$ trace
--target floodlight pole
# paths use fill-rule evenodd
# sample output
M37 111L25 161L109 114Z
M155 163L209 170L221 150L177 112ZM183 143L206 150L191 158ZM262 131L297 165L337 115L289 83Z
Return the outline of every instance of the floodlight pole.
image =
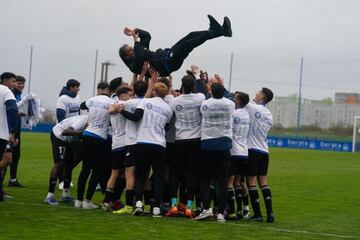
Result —
M303 57L301 57L300 73L299 86L298 106L297 111L297 122L296 133L296 137L300 136L299 135L300 128L301 112L301 103L302 95L301 97L302 87L303 69Z
M31 89L31 81L32 69L33 53L33 47L31 44L30 51L30 58L29 69L28 84L28 93L30 93Z
M93 89L93 96L95 96L96 84L97 67L98 59L98 49L96 49L95 60L94 74Z
M230 66L229 81L228 91L231 92L231 86L232 76L233 64L233 60L234 54L232 51L231 55Z

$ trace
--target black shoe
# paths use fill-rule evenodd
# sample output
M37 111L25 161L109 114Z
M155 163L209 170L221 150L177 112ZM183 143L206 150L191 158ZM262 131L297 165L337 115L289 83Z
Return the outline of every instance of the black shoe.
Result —
M209 31L212 38L218 37L223 35L223 27L217 22L215 18L210 15L208 15L209 21L210 19L210 24Z
M3 202L4 200L3 192L2 194L0 191L0 202Z
M17 181L13 182L9 181L8 183L8 187L17 187L21 188L25 187L21 184L20 183L20 182L16 180Z
M275 218L273 213L269 213L267 216L267 218L266 222L271 223L275 222L274 221L274 217Z
M224 17L224 20L222 28L223 28L223 36L230 37L232 36L232 32L230 19L228 17Z
M262 216L260 215L261 216L254 215L248 220L251 221L258 222L262 222L263 220Z

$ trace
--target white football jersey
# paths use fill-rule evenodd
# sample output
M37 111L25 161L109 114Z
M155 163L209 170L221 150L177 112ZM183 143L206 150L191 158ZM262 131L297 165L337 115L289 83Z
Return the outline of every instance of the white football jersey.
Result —
M73 117L67 118L62 121L54 126L52 130L55 137L63 141L68 142L80 141L80 138L77 136L64 136L63 137L62 132L67 129L71 129L76 131L80 131L84 130L88 121L88 116L86 115L78 115Z
M147 98L142 100L137 108L143 109L144 111L143 117L140 122L138 133L137 143L147 143L160 145L166 148L165 129L165 125L170 122L172 117L173 113L170 107L162 98L158 97L154 97L152 98Z
M248 113L246 109L242 108L239 108L234 111L233 116L233 134L232 145L232 149L230 150L231 156L248 156L248 142L247 144L250 125L250 118Z
M0 85L0 130L0 139L2 139L8 141L9 139L9 131L7 119L6 107L5 103L9 100L16 100L14 95L9 88L3 85Z
M103 95L98 95L87 100L86 102L86 106L87 106L89 110L88 117L88 126L84 132L85 135L91 135L93 134L105 140L107 139L108 125L109 127L110 121L110 115L108 111L110 104L114 102L115 101L111 99L107 96Z
M175 98L170 104L170 106L174 112L176 117L175 123L176 131L176 140L196 139L201 137L201 124L202 118L200 110L201 105L205 98L204 94L200 93L191 93L189 94L183 94Z
M74 116L79 115L80 103L80 97L78 93L77 96L74 98L71 97L67 95L63 95L58 98L56 106L57 109L61 109L65 111L65 118L68 118Z
M120 149L125 147L125 127L126 119L119 113L115 113L117 114L112 114L111 113L110 118L112 129L112 150ZM123 105L124 101L118 100L117 104L118 103Z
M127 145L131 145L136 144L137 140L138 130L140 123L141 122L136 122L129 120L126 119L125 128L125 144ZM124 102L125 110L129 112L133 113L139 104L144 98L132 98L134 99L130 99Z
M245 108L248 112L250 117L250 128L248 140L248 148L257 150L262 151L268 153L268 149L267 138L268 132L272 129L273 120L271 112L265 106L253 103L248 103Z
M201 140L211 139L215 138L226 137L232 139L232 115L235 109L235 105L232 101L224 97L220 99L211 98L202 102L200 111L202 115L201 134Z

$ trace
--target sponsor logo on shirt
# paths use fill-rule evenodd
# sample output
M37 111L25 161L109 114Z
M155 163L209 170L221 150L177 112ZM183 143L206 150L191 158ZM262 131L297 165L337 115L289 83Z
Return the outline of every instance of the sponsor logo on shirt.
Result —
M178 111L182 111L183 107L180 105L178 105L174 108Z
M234 119L234 123L237 124L239 124L241 120L240 119L239 117L235 117Z
M152 109L153 107L154 106L150 103L147 103L146 105L147 109Z

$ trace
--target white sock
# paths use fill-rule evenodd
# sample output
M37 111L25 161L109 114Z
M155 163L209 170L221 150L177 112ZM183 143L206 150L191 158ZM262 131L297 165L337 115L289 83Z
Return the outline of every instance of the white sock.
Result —
M245 210L249 211L249 207L250 206L246 205L244 206L244 210Z
M68 189L63 189L62 196L65 197L69 197L70 195L69 196L70 190Z
M10 179L10 183L11 181L12 183L17 181L16 177L15 179Z
M48 192L47 197L47 198L54 197L54 193Z

